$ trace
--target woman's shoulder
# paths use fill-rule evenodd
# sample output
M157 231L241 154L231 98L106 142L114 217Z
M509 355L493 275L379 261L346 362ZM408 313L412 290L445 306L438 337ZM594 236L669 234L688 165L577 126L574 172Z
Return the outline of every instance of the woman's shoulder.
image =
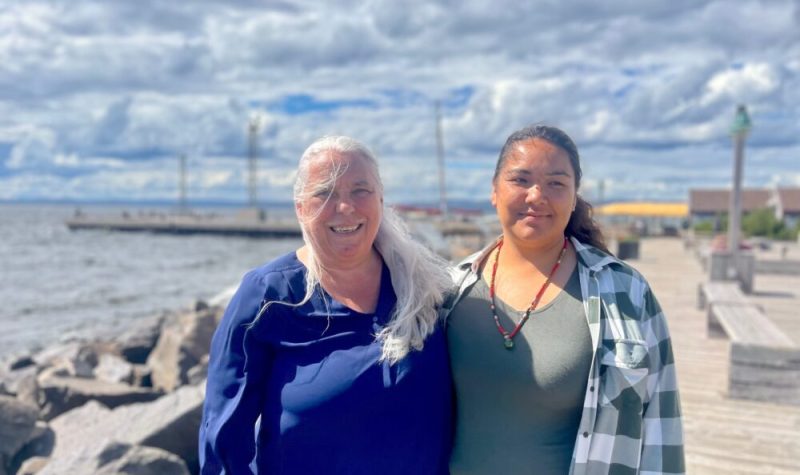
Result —
M291 289L305 287L305 266L297 257L296 252L294 251L279 256L268 262L247 272L243 277L240 287L240 291L260 293L262 296L281 297Z
M246 277L257 280L266 280L278 278L283 279L290 277L296 274L301 274L305 272L305 266L297 257L296 251L292 251L275 258L247 272Z

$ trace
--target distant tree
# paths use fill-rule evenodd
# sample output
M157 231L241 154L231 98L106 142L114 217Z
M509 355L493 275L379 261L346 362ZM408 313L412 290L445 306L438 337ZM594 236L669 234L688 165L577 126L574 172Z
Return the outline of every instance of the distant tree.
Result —
M797 233L797 229L788 228L783 221L776 218L773 210L769 208L763 208L748 213L743 217L742 224L742 230L746 236L756 236L782 240L796 239Z
M693 225L695 232L705 234L711 234L714 230L714 223L711 221L701 221Z

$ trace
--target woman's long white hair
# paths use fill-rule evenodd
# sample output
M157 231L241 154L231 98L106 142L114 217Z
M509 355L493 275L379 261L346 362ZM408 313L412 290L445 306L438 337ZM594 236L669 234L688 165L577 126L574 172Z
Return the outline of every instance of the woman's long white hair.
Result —
M412 239L405 224L390 208L383 208L381 220L374 245L389 269L397 301L388 324L375 338L382 342L382 359L394 363L406 356L411 349L422 349L426 338L435 328L444 293L452 286L447 269L447 263L424 246ZM306 149L301 158L294 187L294 198L304 240L308 248L306 289L304 298L298 305L307 302L316 291L321 292L320 277L325 272L316 257L317 249L314 238L308 232L308 224L318 216L302 214L298 205L322 190L332 190L335 182L346 171L346 165L333 167L329 177L321 183L309 183L309 168L312 161L335 153L361 156L373 175L381 197L384 193L376 158L367 147L354 139L344 136L326 136L317 140Z

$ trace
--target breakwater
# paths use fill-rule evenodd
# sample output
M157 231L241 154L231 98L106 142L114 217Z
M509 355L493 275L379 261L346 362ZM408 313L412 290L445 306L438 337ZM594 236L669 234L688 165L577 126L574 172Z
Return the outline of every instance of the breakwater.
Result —
M0 365L0 474L122 473L124 466L125 473L185 474L198 472L197 443L210 341L232 291L227 291L209 302L198 301L190 308L140 320L126 331L111 339L96 338L55 344L39 351L8 357Z

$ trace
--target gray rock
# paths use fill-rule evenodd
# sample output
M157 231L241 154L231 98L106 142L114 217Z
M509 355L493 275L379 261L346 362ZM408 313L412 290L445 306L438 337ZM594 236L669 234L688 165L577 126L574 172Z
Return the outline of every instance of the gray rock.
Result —
M116 339L119 352L121 356L131 363L138 364L144 364L156 344L159 337L164 320L164 315L158 315L138 321L134 327L126 331Z
M80 406L91 400L97 401L111 408L123 405L154 400L161 396L161 393L149 389L133 387L125 384L113 383L91 379L72 377L46 376L37 378L38 390L37 400L41 409L41 417L45 420L49 420L69 410Z
M29 440L35 428L38 414L38 408L12 397L4 395L0 397L0 466L5 466L10 460Z
M208 353L211 339L216 326L215 307L210 307L197 313L190 312L179 315L175 321L165 325L155 348L148 358L147 364L152 370L152 381L155 388L171 391L182 385L187 384L189 380L188 373L191 368L199 364L203 356Z
M37 373L37 366L28 366L20 369L5 371L0 371L0 394L13 395L18 394L20 385L26 378L34 378Z
M45 349L33 356L33 358L39 368L56 367L67 374L73 376L89 378L93 376L93 371L98 362L98 353L97 349L94 345L80 342L70 342L53 346Z
M28 375L22 376L16 384L16 398L35 407L40 408L41 404L39 400L39 389L36 368L34 367L32 372L27 369L21 371L28 371Z
M100 447L106 441L112 440L129 444L160 448L179 456L193 473L198 470L197 447L197 435L199 430L204 392L202 386L186 386L153 402L127 405L111 410L94 401L89 402L81 407L65 413L51 421L51 426L56 434L56 446L51 457L51 463L58 467L74 456L89 457L94 452L88 452L87 447Z
M194 309L195 312L200 312L208 309L209 308L209 304L205 301L201 299L197 299L195 302Z
M16 475L35 475L39 473L46 466L50 459L46 457L34 457L25 461L16 473Z
M36 421L36 425L27 442L17 453L13 458L10 465L12 473L19 470L22 465L28 460L32 458L42 458L46 459L53 451L55 444L55 433L45 421Z
M42 475L53 475L66 473L108 475L128 474L145 475L186 475L190 473L182 460L173 454L158 448L137 446L132 444L112 440L102 441L99 445L75 452L71 456L58 459L51 459L37 474Z
M34 366L35 362L31 355L22 355L14 357L8 364L8 369L12 371L22 369L30 366Z
M139 387L152 387L152 370L148 366L144 365L135 364L133 367L133 379L131 385Z
M124 474L147 475L189 475L189 471L182 459L171 453L164 450L152 447L135 446L123 444L108 444L105 449L105 457L116 455L125 447L126 451L119 457L99 466L96 474L101 475Z
M113 354L106 353L99 356L99 361L97 366L94 370L94 375L96 379L107 382L118 383L132 384L134 379L134 369L133 365L121 357Z
M203 356L198 364L190 369L187 374L188 384L192 385L196 385L202 383L206 379L207 375L209 359L209 355L207 354Z

